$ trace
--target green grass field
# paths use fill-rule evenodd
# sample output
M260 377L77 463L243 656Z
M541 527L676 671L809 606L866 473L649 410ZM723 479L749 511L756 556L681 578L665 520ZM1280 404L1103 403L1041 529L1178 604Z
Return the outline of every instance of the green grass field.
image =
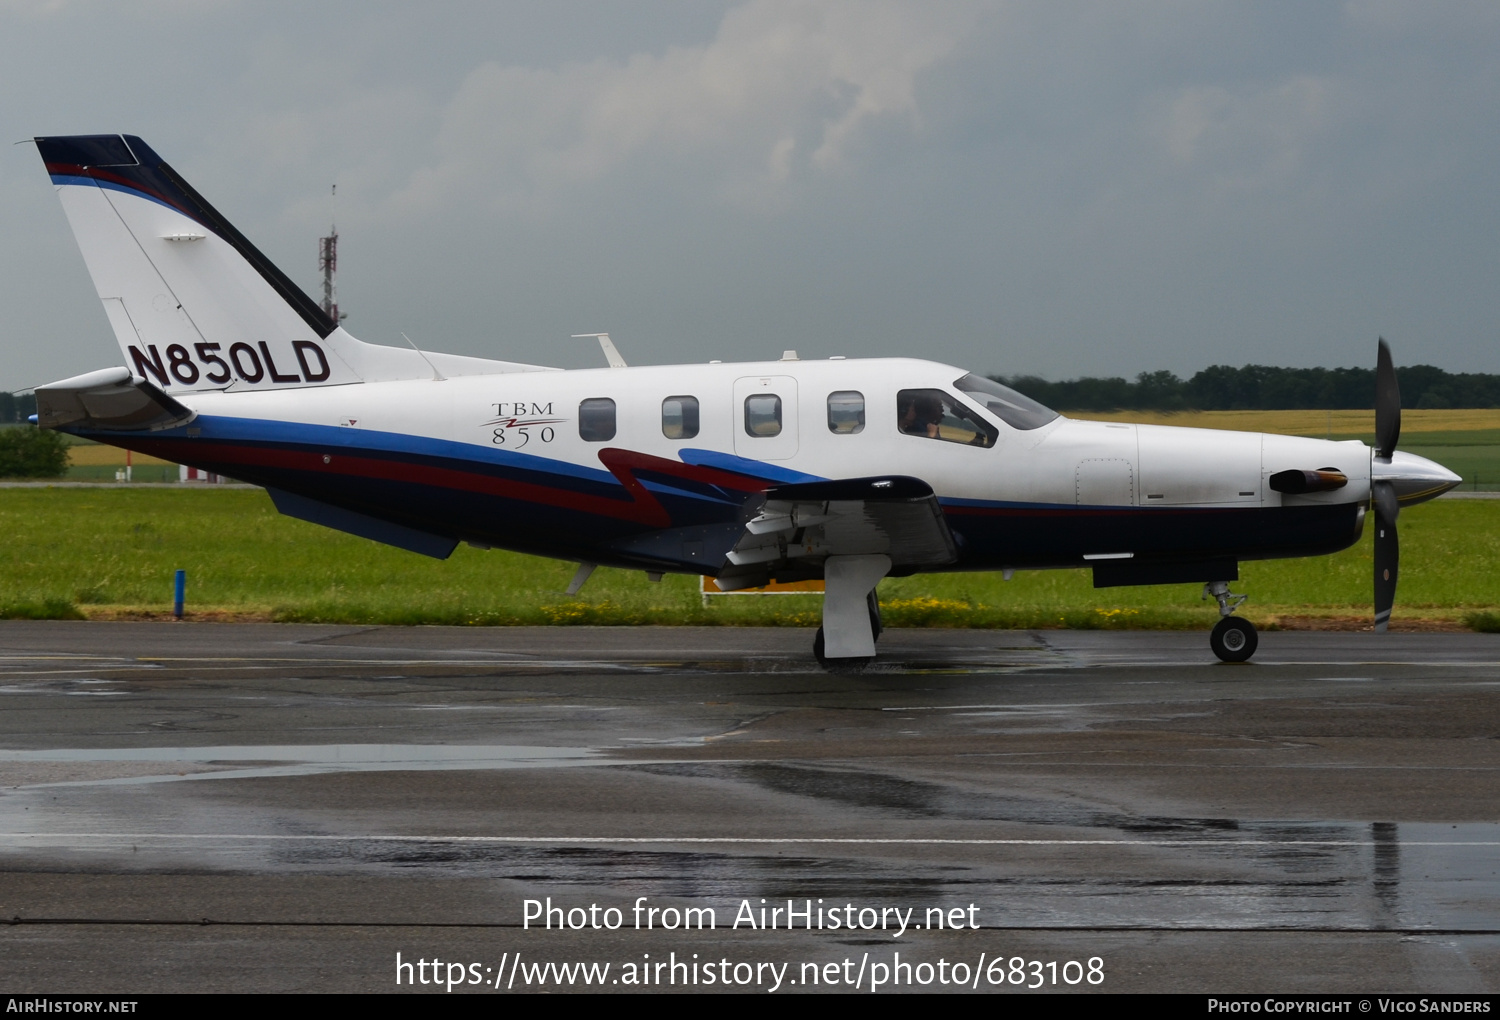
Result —
M0 617L143 618L170 614L173 570L187 570L189 616L200 619L267 619L308 622L436 624L642 624L815 625L819 612L818 595L712 596L705 607L695 577L670 577L652 584L639 572L600 569L576 599L563 595L574 564L460 546L449 561L437 561L279 516L260 490L213 488L147 489L125 487L0 489L0 524L7 538L0 556ZM880 589L886 620L892 626L1148 628L1208 628L1216 612L1193 585L1094 590L1087 571L1020 572L1008 583L995 574L928 575L885 581ZM1500 608L1500 500L1439 500L1401 514L1403 572L1395 622L1461 626L1465 619L1487 628ZM1330 558L1242 564L1239 589L1253 596L1243 612L1261 625L1308 626L1313 619L1358 621L1369 618L1371 570L1369 528L1362 543Z

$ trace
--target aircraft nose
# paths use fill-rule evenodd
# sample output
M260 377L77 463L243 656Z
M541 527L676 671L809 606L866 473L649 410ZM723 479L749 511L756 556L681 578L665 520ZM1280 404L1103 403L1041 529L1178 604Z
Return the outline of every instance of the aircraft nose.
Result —
M1414 454L1396 451L1388 462L1376 457L1372 465L1372 481L1392 482L1400 504L1406 506L1424 502L1440 495L1459 485L1462 480L1458 475L1436 462Z

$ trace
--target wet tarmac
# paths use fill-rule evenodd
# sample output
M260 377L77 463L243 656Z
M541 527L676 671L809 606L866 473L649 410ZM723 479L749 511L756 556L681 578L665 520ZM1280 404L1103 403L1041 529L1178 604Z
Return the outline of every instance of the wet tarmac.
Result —
M768 990L783 963L778 993L828 987L890 990L1300 992L1486 992L1500 981L1500 635L1267 633L1252 664L1217 664L1200 633L887 631L878 664L860 673L818 670L806 631L735 629L482 629L4 622L0 627L0 912L7 991L398 990L511 991L586 987L538 965L611 964L593 987L627 991L660 964L650 988Z

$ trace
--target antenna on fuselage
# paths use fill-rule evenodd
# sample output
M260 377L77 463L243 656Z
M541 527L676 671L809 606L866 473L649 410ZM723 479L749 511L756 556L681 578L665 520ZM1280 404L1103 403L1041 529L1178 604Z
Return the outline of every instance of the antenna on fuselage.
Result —
M446 376L445 378L422 350L402 331L401 335L412 348L428 365L433 370L433 381L446 381Z
M598 340L609 367L614 368L629 367L612 342L608 333L593 333L591 334L574 334L571 338L594 338Z

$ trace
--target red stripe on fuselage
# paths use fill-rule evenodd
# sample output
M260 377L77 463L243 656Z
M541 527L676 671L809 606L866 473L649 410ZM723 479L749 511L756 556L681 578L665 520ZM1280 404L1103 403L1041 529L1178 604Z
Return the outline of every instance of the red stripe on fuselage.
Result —
M599 459L630 493L638 506L654 508L651 520L642 521L656 527L666 527L671 525L670 513L636 476L633 471L642 470L738 491L752 492L765 490L767 483L716 469L691 465L620 448L606 448L599 451Z
M542 484L500 478L470 471L348 453L333 449L327 453L221 443L210 440L163 439L116 443L172 461L281 470L376 479L478 493L600 515L658 528L672 524L667 508L634 476L634 470L645 470L747 493L764 490L764 481L716 469L696 466L617 448L601 449L599 458L626 490L629 500L590 495Z

